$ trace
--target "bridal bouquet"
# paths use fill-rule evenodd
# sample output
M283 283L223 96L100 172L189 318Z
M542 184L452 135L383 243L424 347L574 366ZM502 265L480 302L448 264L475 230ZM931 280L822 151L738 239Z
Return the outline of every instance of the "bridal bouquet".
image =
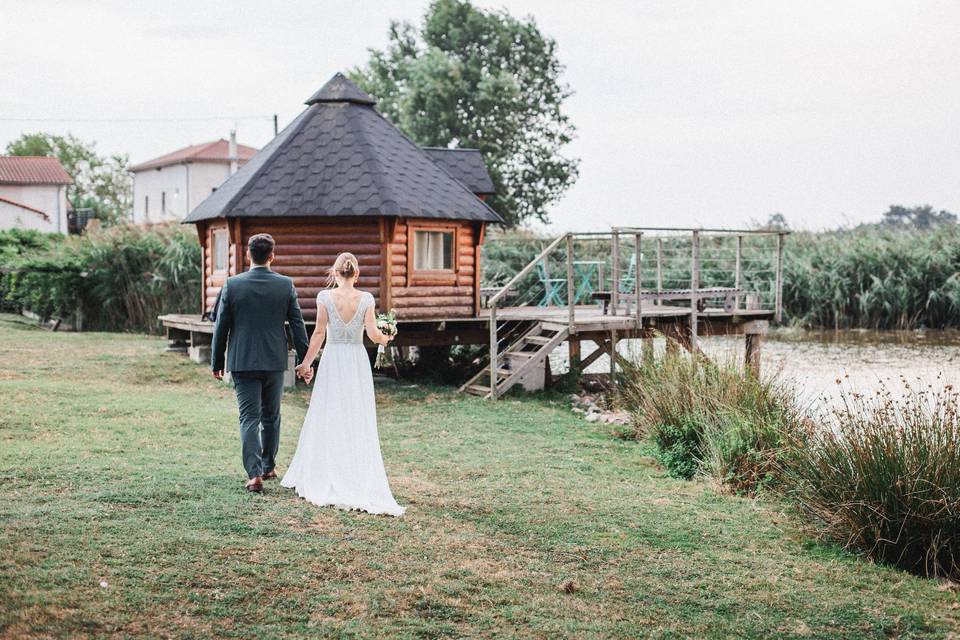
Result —
M392 309L386 314L379 314L376 319L378 329L384 334L394 336L397 334L397 327L395 311ZM395 366L393 354L393 347L389 345L379 345L374 367L378 369Z

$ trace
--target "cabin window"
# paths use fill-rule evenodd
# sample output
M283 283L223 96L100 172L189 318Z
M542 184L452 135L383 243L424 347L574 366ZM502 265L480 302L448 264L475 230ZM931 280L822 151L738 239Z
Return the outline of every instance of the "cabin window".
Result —
M228 256L229 248L228 235L226 229L221 229L213 231L213 250L212 259L214 267L214 271L226 271L228 267Z
M443 270L450 271L454 269L454 231L416 230L414 234L414 269L419 270Z
M164 214L166 213L166 195L165 191L161 193L161 213Z
M149 218L149 197L150 196L146 195L144 197L145 216L148 220Z

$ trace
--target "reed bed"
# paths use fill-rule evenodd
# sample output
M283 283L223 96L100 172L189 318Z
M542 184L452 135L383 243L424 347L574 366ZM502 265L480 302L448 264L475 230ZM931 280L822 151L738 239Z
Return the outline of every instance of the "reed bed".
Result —
M922 575L960 580L960 426L958 393L947 384L938 389L901 379L902 393L893 394L887 385L870 396L846 390L842 405L824 414L815 426L788 434L788 446L778 465L790 497L820 536L866 554L870 558Z

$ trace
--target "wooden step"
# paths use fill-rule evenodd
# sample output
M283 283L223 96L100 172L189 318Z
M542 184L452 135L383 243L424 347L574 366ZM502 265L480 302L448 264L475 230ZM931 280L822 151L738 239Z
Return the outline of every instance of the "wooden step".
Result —
M535 344L544 345L548 344L552 341L552 337L533 335L535 336L525 336L524 340Z
M490 388L486 386L474 384L466 387L465 391L474 395L483 396L487 396L490 392Z
M499 376L503 377L507 377L514 372L510 369L499 367L497 371ZM483 373L489 378L490 368L489 364L483 369Z
M529 358L534 356L536 352L511 351L506 351L503 355L514 357L518 357Z

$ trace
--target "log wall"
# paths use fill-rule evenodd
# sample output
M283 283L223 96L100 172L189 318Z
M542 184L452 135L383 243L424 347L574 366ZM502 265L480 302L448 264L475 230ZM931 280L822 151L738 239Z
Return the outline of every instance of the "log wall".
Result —
M214 221L198 224L203 260L203 307L205 312L210 311L226 278L247 269L245 248L250 235L269 232L277 242L274 270L294 279L305 321L314 321L316 316L316 296L327 284L327 273L339 252L348 251L357 256L360 267L358 287L374 295L379 310L395 308L400 319L425 320L476 316L479 308L479 250L483 229L482 224L459 221L412 220L370 217L304 218L269 218L265 217ZM449 272L418 272L412 269L412 231L417 228L454 230L455 236L455 269ZM227 272L213 272L213 232L218 229L228 229L230 242L229 266Z

